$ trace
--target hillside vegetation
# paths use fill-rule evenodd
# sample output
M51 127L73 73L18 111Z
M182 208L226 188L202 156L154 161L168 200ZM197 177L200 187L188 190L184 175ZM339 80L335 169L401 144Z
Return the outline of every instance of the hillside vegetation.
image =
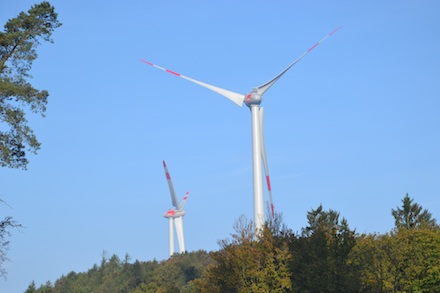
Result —
M131 261L127 254L122 261L116 254L109 258L103 257L100 265L96 264L86 272L73 272L61 277L53 283L49 282L37 288L33 281L24 293L43 292L69 293L92 292L98 293L125 292L129 293L191 292L208 293L223 292L228 293L241 292L412 292L440 292L440 229L432 215L406 195L402 202L402 206L390 211L395 220L394 230L384 234L358 234L350 228L346 219L340 219L339 213L333 210L324 210L322 206L307 213L308 226L295 234L283 223L280 214L266 223L263 230L256 235L253 229L253 223L242 216L234 225L235 232L230 238L219 241L219 250L214 252L198 251L175 255L164 261Z

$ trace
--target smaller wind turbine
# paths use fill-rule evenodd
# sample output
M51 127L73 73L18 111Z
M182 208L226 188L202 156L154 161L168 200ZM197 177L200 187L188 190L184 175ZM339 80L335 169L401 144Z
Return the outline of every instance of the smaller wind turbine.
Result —
M185 214L184 207L188 198L189 191L186 193L181 203L178 202L172 181L165 161L163 161L163 165L165 172L171 196L172 204L175 209L169 209L163 216L169 219L169 253L171 257L174 253L174 225L176 229L179 248L180 253L185 252L184 242L183 221L183 217Z

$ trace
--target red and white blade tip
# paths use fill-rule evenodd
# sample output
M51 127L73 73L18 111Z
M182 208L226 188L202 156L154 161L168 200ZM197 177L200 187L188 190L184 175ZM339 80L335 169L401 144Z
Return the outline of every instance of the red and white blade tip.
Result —
M343 27L339 27L337 28L332 31L325 37L311 47L307 50L307 53L314 49L316 47L321 43L327 38L329 37L337 31Z
M331 32L329 33L329 37L330 36L337 31L343 27L340 27L342 26L338 27Z
M181 74L180 74L176 72L162 67L145 60L141 59L139 59L140 61L145 63L149 65L157 68L174 75L180 77L181 77Z

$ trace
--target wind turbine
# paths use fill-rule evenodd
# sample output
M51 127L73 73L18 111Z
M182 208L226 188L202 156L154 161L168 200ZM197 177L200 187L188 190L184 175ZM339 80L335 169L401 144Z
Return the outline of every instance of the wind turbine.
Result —
M185 214L184 207L188 198L188 191L185 195L181 203L178 202L172 181L165 161L163 161L163 165L168 184L170 191L171 198L172 204L175 209L169 209L163 216L169 219L169 253L171 257L174 253L174 225L176 228L177 236L179 247L180 254L181 253L185 252L184 242L183 223L183 217Z
M202 86L228 98L236 104L241 107L243 102L250 108L251 112L252 129L253 171L254 208L254 223L256 232L261 230L264 224L264 210L262 169L262 165L264 166L272 216L274 215L274 209L270 179L264 143L263 128L263 119L264 111L260 104L264 93L286 72L301 59L321 43L341 28L339 26L307 50L280 73L269 81L257 87L252 88L250 93L245 94L241 94L202 82L180 74L176 72L159 66L150 62L144 60L140 60L149 65Z

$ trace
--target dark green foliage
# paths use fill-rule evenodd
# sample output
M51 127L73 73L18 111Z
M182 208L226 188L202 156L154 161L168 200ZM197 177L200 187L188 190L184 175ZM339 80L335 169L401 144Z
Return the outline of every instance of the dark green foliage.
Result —
M421 229L425 228L432 229L439 229L435 219L433 219L431 213L428 212L428 210L423 210L422 206L418 205L417 203L413 203L413 199L410 198L407 193L402 202L402 208L397 207L396 210L392 209L392 214L395 220L395 228L399 230L400 229Z
M349 254L356 242L356 236L355 231L350 230L346 220L339 221L339 213L332 210L324 211L321 204L317 209L309 212L307 216L309 225L302 229L302 236L291 235L290 240L290 248L293 258L291 262L292 280L295 288L300 292L356 292L358 288L355 267L351 267L346 264Z
M55 29L61 26L54 9L48 2L42 2L31 7L28 13L22 12L15 18L9 20L4 26L4 32L0 32L0 121L2 125L0 133L0 166L26 169L28 162L26 155L26 150L35 153L41 146L32 130L27 124L25 107L36 113L40 113L43 117L46 109L48 94L47 90L36 90L27 80L32 77L29 73L33 62L37 57L36 47L43 41L52 42L51 36Z
M279 215L265 223L262 231L255 233L252 222L242 217L234 225L235 232L231 238L219 241L220 250L209 253L202 251L174 255L165 261L131 262L127 254L123 260L114 255L109 258L103 257L100 265L94 265L88 272L80 273L72 272L56 281L53 285L48 282L37 289L33 281L29 286L25 293L58 292L100 292L155 293L168 292L191 293L218 293L289 292L293 293L334 292L440 292L440 230L426 228L394 230L385 234L358 235L349 228L348 222L333 210L325 210L321 206L307 213L308 225L302 229L301 234L296 235L283 224Z
M38 292L34 281L32 281L24 293L34 293Z
M203 251L199 251L178 255L174 255L169 259L160 263L155 261L142 262L137 260L129 264L129 258L127 254L123 262L119 257L114 255L109 258L103 257L99 266L95 264L88 272L82 273L70 272L67 276L63 276L52 285L49 282L36 289L33 281L25 292L51 292L55 293L86 292L104 293L143 292L185 292L188 283L197 278L201 278L207 267L213 260L207 252Z
M184 290L188 283L193 280L202 276L209 264L213 262L211 256L205 250L196 252L180 254L176 254L166 261L161 263L152 273L150 283L152 283L159 289L169 288L163 292L168 292L172 288L170 285L176 286L180 290Z

